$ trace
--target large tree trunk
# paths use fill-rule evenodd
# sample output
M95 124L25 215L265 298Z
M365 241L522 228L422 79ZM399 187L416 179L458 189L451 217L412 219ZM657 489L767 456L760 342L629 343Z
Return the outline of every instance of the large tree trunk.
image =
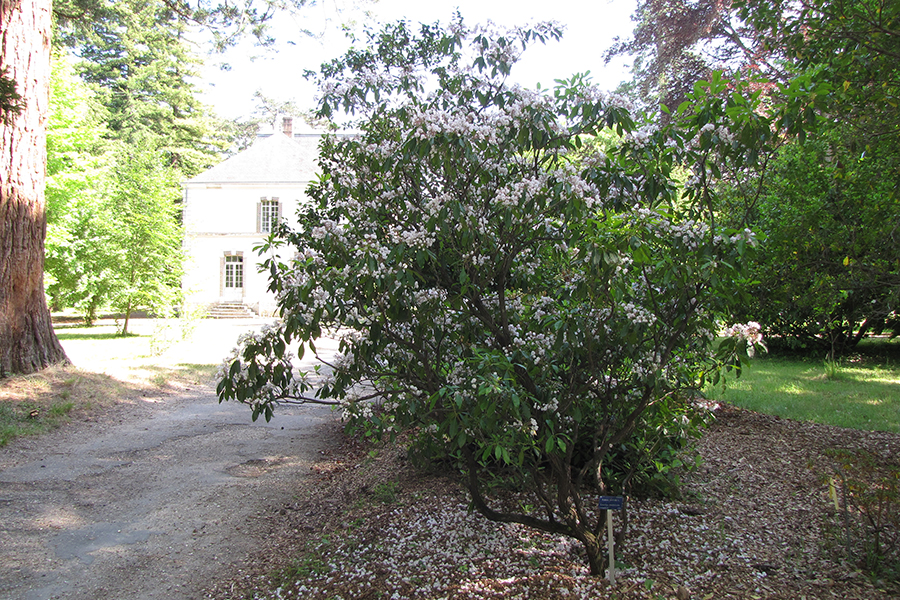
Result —
M16 84L16 90L22 99L20 112L0 116L0 377L18 373L30 373L68 359L53 330L43 288L44 242L46 227L44 188L46 172L46 122L49 98L51 0L0 0L0 67Z

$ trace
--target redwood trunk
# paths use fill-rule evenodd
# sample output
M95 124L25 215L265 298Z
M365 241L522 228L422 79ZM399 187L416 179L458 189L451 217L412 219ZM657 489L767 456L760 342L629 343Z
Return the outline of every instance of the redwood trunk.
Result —
M21 373L30 373L68 359L53 330L43 286L44 241L46 230L44 187L46 172L46 122L49 98L51 0L0 0L0 67L16 84L16 90L22 99L20 112L0 116L0 377Z

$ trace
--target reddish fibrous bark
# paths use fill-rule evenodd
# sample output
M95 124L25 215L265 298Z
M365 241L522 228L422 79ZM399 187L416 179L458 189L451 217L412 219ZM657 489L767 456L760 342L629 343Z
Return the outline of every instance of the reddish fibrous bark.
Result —
M46 122L49 98L51 0L0 0L0 70L16 83L16 90L22 99L18 112L4 114L0 120L0 377L35 372L53 364L67 361L67 357L54 332L43 286L44 241L46 230L44 187L46 172Z

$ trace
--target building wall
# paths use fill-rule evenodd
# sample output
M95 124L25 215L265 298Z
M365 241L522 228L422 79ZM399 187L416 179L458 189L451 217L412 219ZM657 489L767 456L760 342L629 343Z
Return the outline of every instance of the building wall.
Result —
M292 226L296 226L296 212L301 203L308 202L304 192L308 182L294 184L185 184L184 220L185 232L184 250L186 257L183 285L187 305L207 307L222 301L238 300L262 314L272 314L275 308L275 297L266 290L269 276L257 272L257 266L265 259L252 249L265 239L266 235L257 231L257 206L261 198L278 198L281 205L281 216ZM243 256L243 288L239 297L226 295L224 285L224 265L226 255Z

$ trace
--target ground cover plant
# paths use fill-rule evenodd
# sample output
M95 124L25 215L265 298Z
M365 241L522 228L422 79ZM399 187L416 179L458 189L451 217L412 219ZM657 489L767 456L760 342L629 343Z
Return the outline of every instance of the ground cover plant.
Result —
M715 180L722 164L750 164L772 128L754 109L759 95L715 79L698 85L689 105L666 128L636 125L623 99L606 94L578 74L550 91L532 91L508 84L506 77L526 45L559 37L554 25L505 31L465 26L459 19L447 27L393 24L371 35L370 46L321 67L322 117L341 110L357 116L358 138L326 138L320 152L321 179L309 189L315 205L300 215L300 230L279 229L260 252L295 258L266 262L283 321L260 334L246 336L220 372L219 397L249 403L254 417L271 418L276 402L335 402L355 425L378 438L412 430L416 455L463 473L473 507L489 519L573 537L584 550L591 574L602 573L602 514L595 509L597 494L623 494L642 465L697 427L695 400L707 378L736 365L760 336L758 323L733 328L734 337L714 347L713 338L736 298L741 264L757 242L750 231L719 228L712 213ZM341 337L340 356L329 364L325 379L294 372L292 346L313 341L329 329ZM528 492L529 500L515 507L495 502L488 492L497 481Z

